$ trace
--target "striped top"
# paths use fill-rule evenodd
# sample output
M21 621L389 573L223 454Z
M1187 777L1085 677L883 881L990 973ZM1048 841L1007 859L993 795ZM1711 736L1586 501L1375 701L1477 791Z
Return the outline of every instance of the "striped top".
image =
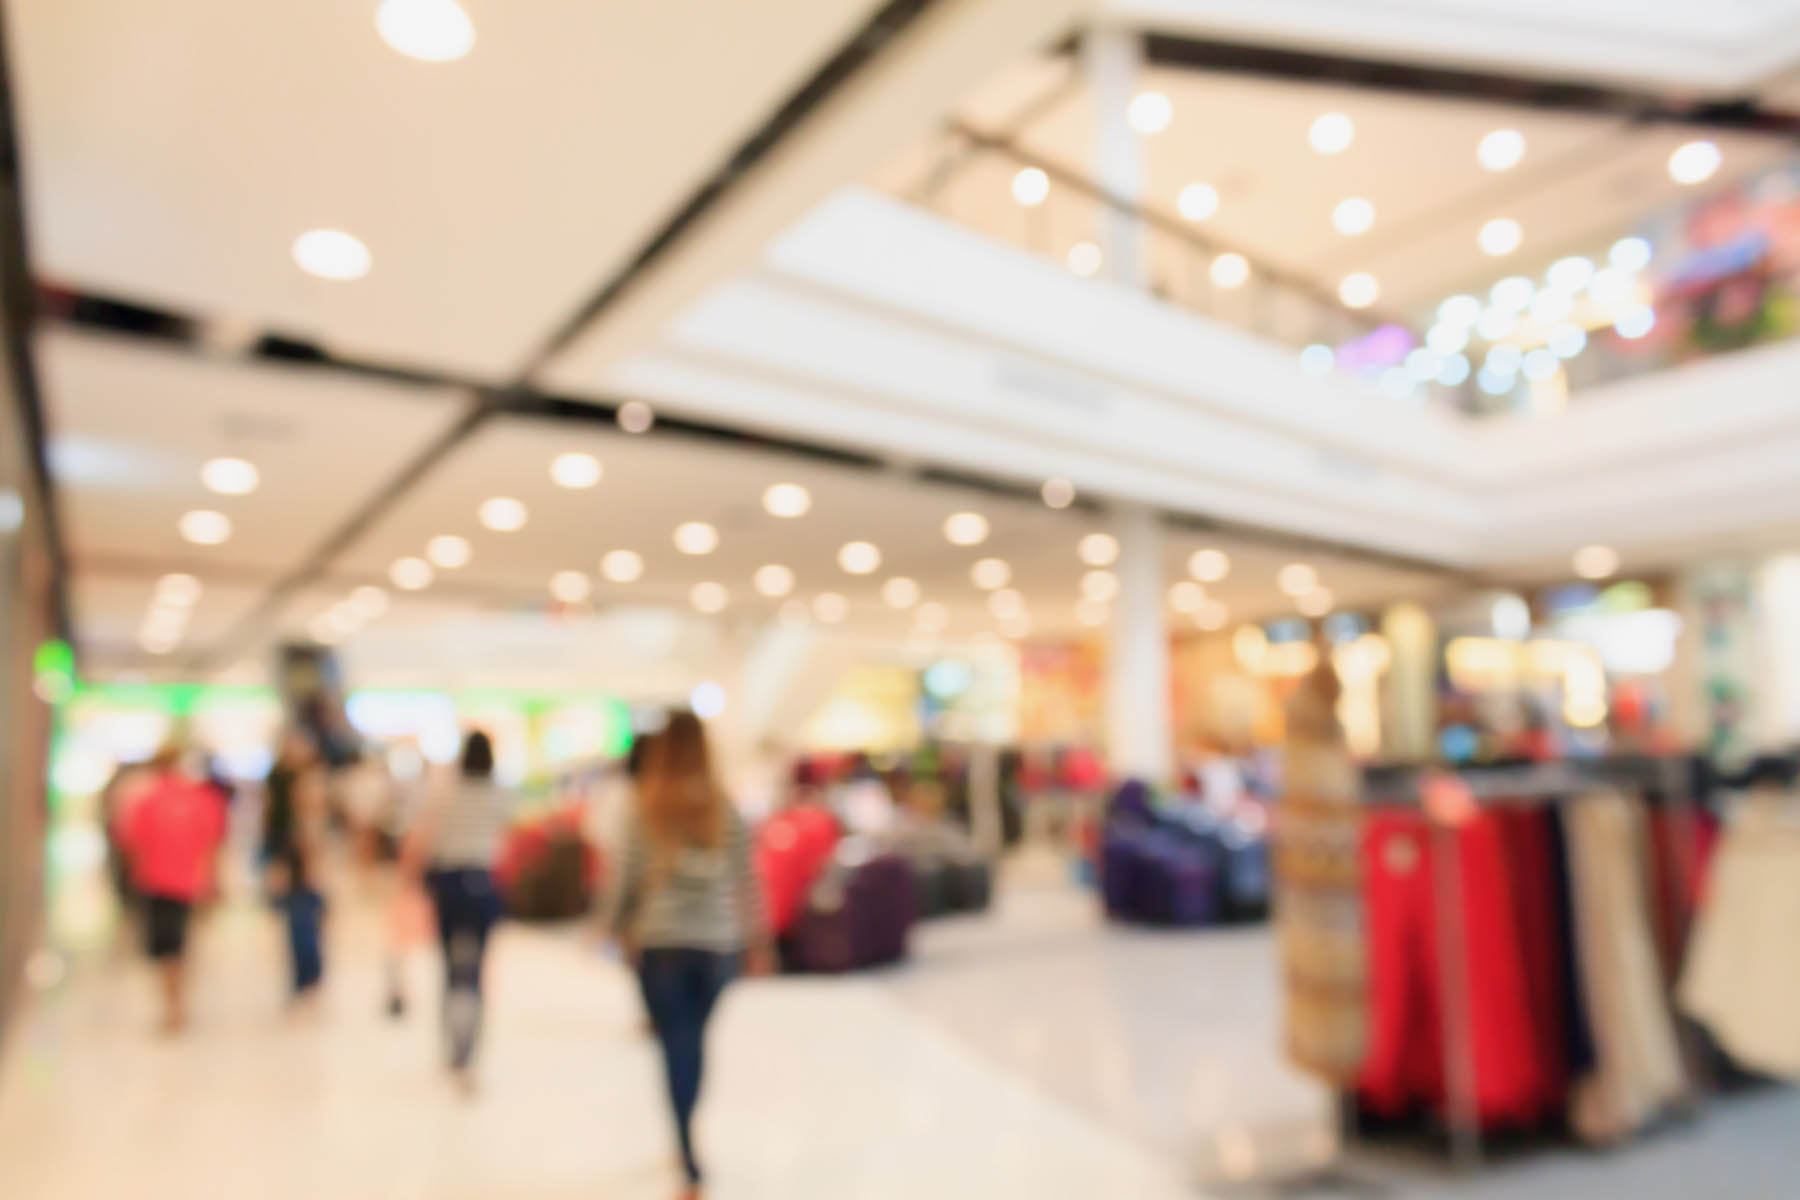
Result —
M623 860L608 922L615 935L644 947L698 949L734 954L764 936L765 925L761 889L752 865L750 832L742 817L733 810L728 815L723 844L717 848L685 847L663 857L655 850L640 818L634 813L625 838Z
M460 777L436 807L430 862L435 869L492 868L511 819L514 802L513 793L489 780Z

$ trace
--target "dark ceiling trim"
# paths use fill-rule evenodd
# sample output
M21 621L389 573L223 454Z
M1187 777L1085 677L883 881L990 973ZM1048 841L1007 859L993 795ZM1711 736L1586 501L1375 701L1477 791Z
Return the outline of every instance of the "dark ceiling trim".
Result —
M75 643L71 606L69 558L56 487L48 462L48 427L33 354L31 332L36 321L35 290L31 281L24 199L23 167L17 133L18 126L5 24L0 20L0 335L6 378L25 443L23 448L35 495L30 498L41 514L51 575L49 582L53 624L59 635L73 647Z
M1356 87L1392 94L1480 102L1539 110L1788 138L1800 137L1800 114L1763 109L1753 97L1686 102L1644 90L1502 73L1195 38L1163 33L1145 35L1145 61L1155 66L1248 76L1294 83Z

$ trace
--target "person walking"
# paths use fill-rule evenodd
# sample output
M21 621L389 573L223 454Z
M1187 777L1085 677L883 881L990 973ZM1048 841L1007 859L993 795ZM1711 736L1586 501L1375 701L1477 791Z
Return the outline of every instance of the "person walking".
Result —
M225 835L226 809L215 789L182 773L178 747L165 746L150 762L149 776L120 815L119 841L127 859L134 888L142 903L146 950L158 970L163 1005L162 1032L173 1035L185 1027L187 1016L186 950L192 907L212 893L215 855Z
M261 851L269 896L286 919L291 967L291 1002L296 1008L314 1002L323 978L324 964L321 942L326 901L321 890L326 816L324 778L312 740L297 727L285 735L277 760L266 778L267 795Z
M662 1053L686 1184L683 1198L698 1198L702 1177L693 1142L692 1121L701 1089L705 1032L724 987L741 971L760 975L772 970L773 958L752 863L749 830L715 780L703 725L691 712L675 712L648 750L609 920L613 934L636 970Z
M489 933L502 914L502 904L491 872L514 808L513 794L493 781L494 753L490 735L478 730L468 734L462 753L459 779L427 805L420 822L418 837L405 855L409 872L423 865L425 884L434 906L445 967L445 986L442 1009L445 1050L454 1081L465 1094L473 1091L472 1065L482 1022L483 973Z

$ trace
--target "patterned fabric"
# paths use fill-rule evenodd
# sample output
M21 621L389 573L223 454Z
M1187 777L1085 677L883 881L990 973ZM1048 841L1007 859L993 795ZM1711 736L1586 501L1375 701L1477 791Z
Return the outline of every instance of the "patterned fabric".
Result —
M723 844L718 847L682 847L662 853L653 848L641 821L634 818L627 837L618 890L613 898L610 925L619 937L633 939L642 947L684 948L727 953L739 952L765 929L761 890L753 869L749 831L743 819L733 810L728 816Z
M472 779L461 779L445 798L436 814L433 832L431 862L436 870L453 870L466 868L487 869L493 866L509 823L514 803L512 793L489 781Z

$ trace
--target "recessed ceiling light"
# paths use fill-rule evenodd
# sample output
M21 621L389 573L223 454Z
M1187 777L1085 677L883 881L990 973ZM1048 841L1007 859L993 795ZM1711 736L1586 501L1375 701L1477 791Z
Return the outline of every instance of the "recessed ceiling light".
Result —
M1628 274L1634 274L1644 269L1653 258L1653 247L1646 238L1631 236L1617 240L1609 250L1608 261L1611 266Z
M1209 184L1195 182L1186 185L1178 195L1178 210L1183 218L1197 222L1208 220L1218 211L1220 204L1219 192Z
M1076 489L1070 481L1061 477L1051 477L1043 482L1040 492L1043 502L1052 509L1066 509L1073 503L1076 495Z
M465 566L471 561L472 551L468 539L455 535L438 535L427 542L425 556L434 566L445 569L457 569Z
M226 495L242 495L251 493L259 486L260 473L252 463L241 458L231 457L222 457L210 460L204 464L201 470L201 478L203 485L213 492Z
M1536 292L1536 286L1529 277L1517 275L1500 279L1490 291L1490 302L1494 308L1513 313L1523 312L1530 304Z
M570 489L585 489L599 484L603 474L602 465L593 455L577 452L569 452L557 456L552 462L550 471L553 481L559 486Z
M1084 599L1076 604L1076 615L1078 623L1086 627L1093 628L1104 626L1110 618L1112 608L1106 603Z
M1519 164L1525 154L1526 144L1524 135L1515 129L1497 129L1487 134L1478 145L1478 161L1483 168L1495 172L1508 170Z
M1589 545L1578 550L1573 557L1573 567L1579 577L1590 580L1599 580L1611 577L1619 570L1620 557L1616 551L1604 545Z
M1471 326L1478 320L1483 308L1481 301L1472 295L1460 294L1449 297L1440 304L1437 311L1440 326L1452 328L1460 327L1465 329ZM1448 352L1455 352L1463 347L1459 346Z
M1485 359L1485 365L1503 374L1513 374L1517 372L1522 362L1523 352L1520 347L1512 343L1501 343L1490 347Z
M1668 172L1672 180L1680 184L1690 186L1704 182L1712 177L1722 164L1722 154L1715 143L1705 140L1697 140L1685 143L1674 151L1668 161Z
M884 602L897 610L911 608L920 601L920 587L916 581L908 577L897 576L887 580L883 585L881 592Z
M1542 324L1550 324L1560 321L1569 315L1573 308L1573 297L1567 292L1556 289L1546 289L1535 296L1529 309L1534 320Z
M202 593L202 585L199 579L188 573L169 573L158 579L154 592L155 602L185 607L195 604Z
M941 633L949 624L949 611L943 604L936 602L927 602L918 606L914 619L915 628L924 633Z
M1230 559L1224 552L1211 548L1197 550L1188 560L1188 567L1191 575L1197 580L1203 583L1216 583L1226 578L1230 570Z
M1118 559L1119 547L1117 540L1112 535L1102 532L1094 532L1084 536L1078 544L1078 555L1082 562L1093 567L1102 567L1110 565Z
M1278 585L1281 591L1290 596L1297 597L1312 591L1318 587L1317 573L1311 566L1301 563L1292 563L1283 567L1278 574Z
M1446 387L1458 387L1467 380L1473 368L1469 359L1465 354L1457 353L1443 358L1442 364L1436 376L1436 381Z
M986 540L989 532L989 524L986 518L978 513L970 511L953 513L944 523L944 535L953 544L961 546L976 545Z
M1330 346L1320 343L1315 343L1304 348L1299 355L1299 363L1303 372L1312 377L1324 377L1332 371L1335 365L1335 352Z
M460 59L469 53L475 43L475 29L467 13L453 0L382 0L375 15L379 35L394 50L411 58L431 62L446 62Z
M1523 233L1522 228L1516 220L1509 218L1494 218L1483 225L1478 236L1478 244L1482 252L1492 257L1503 257L1516 251L1522 243Z
M1200 584L1191 580L1180 580L1169 588L1169 599L1172 607L1181 612L1191 614L1197 612L1206 600L1205 590Z
M848 599L840 593L826 592L818 594L814 599L812 607L814 616L823 623L839 623L846 619L849 609Z
M478 517L483 527L496 532L513 532L522 528L527 523L528 513L525 505L517 499L503 496L491 498L483 502L478 511Z
M1502 371L1491 365L1485 365L1477 374L1477 382L1483 392L1491 396L1504 396L1513 391L1517 385L1517 377L1515 373Z
M1556 376L1561 368L1561 363L1556 354L1547 348L1539 347L1524 355L1522 370L1527 380L1540 383L1547 382Z
M351 281L367 275L372 267L372 257L367 247L351 234L335 229L314 229L301 234L292 244L292 254L295 261L303 270L317 277L335 281Z
M707 614L715 614L724 610L729 605L729 591L724 585L712 580L695 584L690 593L690 602L697 611Z
M424 560L416 557L408 556L396 560L389 568L389 577L395 586L403 590L414 591L421 590L429 586L433 580L435 574L431 565Z
M1047 199L1050 189L1050 181L1045 172L1037 167L1026 167L1016 173L1012 181L1011 190L1014 198L1021 206L1032 207L1040 206Z
M1250 265L1243 255L1231 252L1218 255L1212 262L1209 269L1210 278L1216 286L1229 290L1239 287L1248 281L1250 273Z
M1089 240L1078 243L1071 248L1067 256L1067 263L1071 271L1080 276L1091 277L1099 271L1103 262L1103 256L1099 246Z
M1461 353L1467 346L1470 339L1470 325L1474 324L1473 320L1467 324L1454 324L1443 322L1434 325L1427 331L1426 342L1428 347L1440 354L1447 355ZM1475 320L1480 320L1478 311Z
M179 533L187 541L194 544L211 546L221 544L228 540L232 532L232 524L229 518L222 513L211 510L193 510L183 515L178 522Z
M1335 155L1349 148L1354 139L1355 129L1353 121L1345 114L1333 112L1321 115L1311 124L1308 137L1309 143L1316 152L1326 155Z
M760 594L773 598L785 596L791 592L795 585L795 575L791 569L781 564L766 564L757 569L753 577L753 585Z
M691 690L689 698L689 707L695 716L705 720L711 720L721 715L727 706L727 697L723 686L714 681L705 681L698 684Z
M1016 618L1026 610L1023 596L1017 590L1006 588L992 592L988 599L988 607L991 614L998 619L1005 620Z
M1359 272L1345 277L1341 282L1339 288L1339 298L1348 307L1354 309L1366 308L1375 303L1380 294L1380 286L1375 277L1367 273Z
M678 525L673 534L673 543L679 552L692 556L701 556L713 552L719 544L720 538L714 526L705 522L691 521Z
M804 486L795 483L785 482L772 485L765 490L761 501L765 511L778 518L791 519L801 517L811 510L812 500L810 493Z
M1167 129L1172 122L1172 104L1166 95L1155 91L1145 91L1135 96L1128 107L1128 119L1133 129L1143 134L1154 135Z
M600 565L603 576L613 583L631 583L640 578L644 570L644 561L641 555L628 549L618 549L607 552L602 558Z
M993 590L1004 587L1011 581L1012 573L1009 563L997 558L983 558L974 563L971 569L971 579L977 587L986 590Z
M1579 292L1590 284L1596 273L1595 264L1588 257L1576 255L1557 260L1547 271L1546 278L1551 287L1570 293Z
M1375 211L1372 203L1363 197L1351 197L1343 200L1334 208L1332 219L1334 227L1338 232L1347 236L1358 236L1368 231L1374 223Z
M1120 583L1117 575L1107 569L1094 569L1085 572L1081 578L1080 587L1083 598L1098 602L1107 602L1116 598L1120 589Z
M372 585L358 586L351 594L349 600L353 609L364 622L376 619L385 613L389 606L389 598L385 589Z
M837 557L840 567L848 573L855 575L867 575L878 569L882 560L879 549L871 543L864 541L852 541L841 547Z
M1552 330L1547 341L1548 348L1561 359L1574 359L1584 351L1588 343L1587 333L1579 324L1565 323Z
M1606 309L1613 309L1632 299L1637 290L1637 283L1631 274L1614 267L1608 267L1597 271L1588 288L1588 295L1594 303Z
M1328 589L1320 587L1312 590L1297 599L1297 606L1303 615L1313 617L1322 617L1331 612L1335 602L1333 595Z
M308 634L313 641L323 645L333 645L342 638L342 633L327 611L314 616L308 626Z
M1214 599L1210 599L1193 615L1197 626L1203 630L1213 632L1221 630L1230 622L1230 610L1224 603Z
M1656 314L1654 308L1648 305L1640 305L1628 309L1619 315L1614 323L1614 329L1620 337L1629 340L1637 340L1649 335L1656 323Z
M654 414L649 404L640 400L629 400L617 409L616 421L624 432L635 435L647 432L654 425Z
M1515 312L1497 307L1492 307L1485 311L1476 326L1476 332L1484 339L1491 342L1509 338L1517 328L1518 318Z
M549 589L553 598L564 604L570 605L579 604L587 600L591 594L591 581L585 572L570 570L565 570L555 573L549 583Z
M340 636L347 636L355 632L362 625L362 620L352 604L346 601L334 605L324 614L324 618Z

